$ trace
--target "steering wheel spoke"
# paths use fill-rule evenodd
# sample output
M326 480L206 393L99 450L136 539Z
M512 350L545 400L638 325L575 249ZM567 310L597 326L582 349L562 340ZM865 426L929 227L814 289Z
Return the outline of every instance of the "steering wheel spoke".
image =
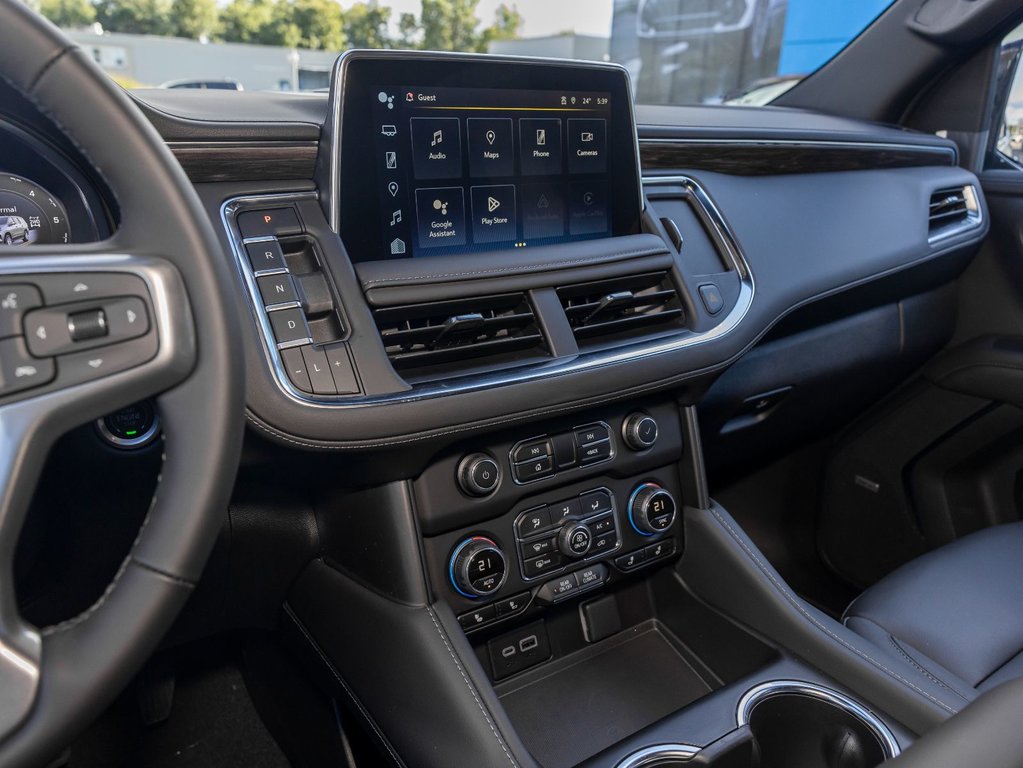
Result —
M23 720L33 705L39 680L42 646L39 632L18 616L13 579L14 552L28 506L52 443L67 430L134 402L168 390L187 376L195 362L195 335L185 291L178 271L165 260L110 252L89 246L73 250L62 247L33 249L30 256L0 259L0 446L0 620L0 741Z

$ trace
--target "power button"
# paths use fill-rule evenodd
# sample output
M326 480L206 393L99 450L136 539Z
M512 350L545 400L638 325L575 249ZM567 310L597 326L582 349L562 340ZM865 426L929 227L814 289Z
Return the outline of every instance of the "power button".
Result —
M458 484L465 493L474 496L486 496L493 492L497 487L500 481L500 469L496 461L485 453L467 455L459 464L457 475Z

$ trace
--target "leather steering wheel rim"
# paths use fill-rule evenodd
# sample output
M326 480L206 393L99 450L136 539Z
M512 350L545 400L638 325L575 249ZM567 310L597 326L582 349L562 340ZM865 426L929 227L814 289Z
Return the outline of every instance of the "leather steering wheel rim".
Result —
M238 463L244 424L244 384L236 303L229 300L236 279L193 187L155 130L124 93L58 29L17 0L0 0L4 21L0 28L0 77L29 100L75 144L112 191L121 221L109 241L66 246L32 246L27 257L0 258L0 282L35 272L126 272L146 279L160 350L151 361L95 381L0 401L0 766L41 765L58 753L115 698L156 647L196 584L222 523ZM53 627L30 627L17 615L11 568L16 540L52 436L127 404L156 395L164 432L164 463L156 495L134 545L101 598L82 614Z

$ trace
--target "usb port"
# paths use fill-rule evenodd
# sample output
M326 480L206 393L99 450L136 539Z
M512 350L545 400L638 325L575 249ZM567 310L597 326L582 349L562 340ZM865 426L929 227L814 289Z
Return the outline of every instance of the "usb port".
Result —
M524 653L534 649L539 645L537 635L531 635L519 641L519 650Z

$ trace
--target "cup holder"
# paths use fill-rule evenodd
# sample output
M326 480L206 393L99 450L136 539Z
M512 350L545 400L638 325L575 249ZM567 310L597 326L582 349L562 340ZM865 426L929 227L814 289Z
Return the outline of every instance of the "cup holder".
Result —
M753 735L759 760L754 764L759 768L872 768L899 754L900 749L892 733L878 718L857 702L837 692L817 685L796 681L773 681L755 687L746 693L739 702L737 717L738 726L748 725Z
M700 766L748 766L752 768L875 768L900 753L899 745L885 724L861 704L833 690L811 683L784 680L768 682L750 689L740 700L737 713L738 730L703 749L681 744L668 744L652 746L630 755L617 768L683 768L696 758Z

